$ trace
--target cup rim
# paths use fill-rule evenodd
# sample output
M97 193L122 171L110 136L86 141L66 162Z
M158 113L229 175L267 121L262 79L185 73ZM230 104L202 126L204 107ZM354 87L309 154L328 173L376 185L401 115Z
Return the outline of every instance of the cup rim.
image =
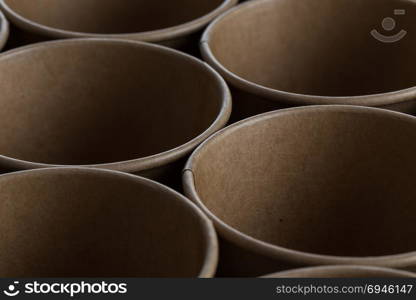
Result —
M382 273L391 277L404 277L415 278L416 274L411 272L383 267L372 266L356 265L330 265L332 266L327 266L309 267L296 269L269 274L261 277L262 278L283 278L286 276L291 276L300 272L305 272L313 277L314 271L323 272L328 272L330 276L330 274L341 272L364 272L368 271L373 272Z
M142 157L136 159L105 163L77 165L83 167L102 168L131 173L154 169L168 164L174 162L190 153L198 145L218 130L224 127L228 121L230 117L232 106L231 94L225 81L212 67L198 59L182 52L163 46L144 42L118 39L98 38L82 38L78 39L68 39L44 42L13 49L3 53L0 57L0 61L25 52L44 47L64 47L68 45L81 44L110 44L123 45L131 47L145 48L168 55L176 56L184 61L184 63L189 63L197 66L203 71L212 76L213 82L215 81L221 94L218 100L220 103L220 109L214 121L203 131L197 136L187 142L176 147L153 155ZM69 167L74 165L50 164L30 161L11 157L0 154L0 165L8 169L15 170L23 170L53 167Z
M345 112L357 112L377 114L396 119L404 120L410 123L416 124L416 117L411 116L403 113L391 111L383 109L360 106L344 105L314 105L308 106L291 108L274 111L251 117L233 124L217 132L199 146L190 157L185 166L182 176L184 192L187 197L196 203L213 222L219 234L227 240L241 247L249 250L255 253L274 259L284 259L296 265L312 266L317 265L368 265L398 268L406 267L410 264L416 264L416 251L389 255L357 257L353 256L343 256L319 254L296 250L272 244L253 237L229 225L224 221L215 215L204 203L200 197L196 188L194 167L204 149L222 139L233 132L256 123L273 118L290 114L307 111L312 112L316 111Z
M181 206L188 210L190 214L192 214L197 217L200 221L204 242L206 246L204 248L204 258L199 272L198 277L203 278L209 278L215 275L218 262L219 251L218 240L215 228L212 222L202 211L199 207L183 195L169 187L155 181L147 178L118 171L102 169L81 167L53 167L51 168L35 169L19 171L11 173L0 174L0 180L16 177L22 177L34 175L48 175L71 174L75 175L80 174L103 176L110 176L112 177L130 181L137 184L157 189L172 198L181 203Z
M50 26L44 25L26 18L15 11L6 3L6 0L0 0L0 8L13 23L22 28L29 31L49 36L55 38L76 38L87 37L118 38L138 40L149 42L161 42L167 40L171 40L197 31L202 28L219 15L238 3L238 0L223 0L222 4L207 14L185 23L161 29L134 33L117 33L113 34L80 32L55 28Z
M8 21L2 11L0 9L0 50L3 49L7 41L9 36L10 26Z
M215 69L233 86L244 91L273 101L299 105L321 105L325 104L344 105L356 105L372 107L384 106L411 101L416 98L416 85L412 87L388 92L364 95L346 96L325 96L305 94L286 91L270 88L243 78L225 67L216 57L210 45L216 28L226 19L242 11L247 11L266 3L280 1L278 0L259 0L255 1L250 1L238 5L223 13L214 20L205 30L200 41L200 49L203 59ZM406 3L416 5L412 0L402 0Z

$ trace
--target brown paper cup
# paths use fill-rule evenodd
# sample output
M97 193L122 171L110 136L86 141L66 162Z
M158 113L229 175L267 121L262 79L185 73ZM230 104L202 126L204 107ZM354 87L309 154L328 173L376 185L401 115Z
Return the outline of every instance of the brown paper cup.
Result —
M206 64L192 57L164 47L136 42L105 39L81 39L43 43L11 51L0 57L0 88L2 95L0 102L0 169L8 171L67 165L81 165L116 170L140 175L165 182L173 178L180 182L180 174L187 156L197 145L226 124L231 110L231 101L228 89L222 78Z
M259 276L281 270L318 265L370 265L412 270L416 270L416 226L416 190L414 182L416 175L416 118L400 113L380 109L352 106L311 106L283 110L262 115L238 123L219 132L198 148L187 163L183 176L186 195L202 207L214 222L222 238L219 274L223 276Z
M317 1L305 0L258 0L244 3L224 14L211 24L203 36L201 46L203 57L224 76L232 87L234 100L233 121L264 112L287 107L318 104L342 104L381 107L405 112L416 113L416 59L414 52L416 45L416 24L413 19L416 14L416 2L407 0L321 0Z
M4 47L8 39L9 35L9 23L2 12L0 10L0 51Z
M196 34L208 24L214 18L236 4L238 0L180 0L172 1L160 0L142 1L126 0L122 1L106 0L7 0L0 0L0 7L15 26L13 27L14 46L40 41L65 38L96 37L110 37L159 43L176 48L186 49L197 44L198 38Z
M119 172L84 168L53 168L20 172L0 176L0 188L2 195L0 200L2 225L0 229L0 242L2 251L0 257L0 277L213 277L217 262L217 242L214 227L207 217L185 197L158 183L139 177Z
M415 278L416 274L414 273L397 270L386 268L375 267L359 266L326 266L324 267L316 267L300 269L277 273L265 276L264 278Z

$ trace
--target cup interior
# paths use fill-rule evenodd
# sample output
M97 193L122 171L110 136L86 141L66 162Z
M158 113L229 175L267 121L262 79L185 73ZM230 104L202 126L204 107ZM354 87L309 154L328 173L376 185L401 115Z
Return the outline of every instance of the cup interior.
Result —
M197 277L207 256L207 222L179 195L149 181L136 177L107 171L67 169L46 169L39 171L28 171L0 177L0 188L2 192L0 203L0 215L2 222L0 230L0 243L2 251L0 258L0 276L5 277Z
M413 117L381 110L342 106L318 107L289 110L268 114L242 122L221 132L207 142L193 156L188 167L192 169L195 189L204 206L226 224L244 234L265 242L288 249L324 255L359 257L391 255L413 252L416 248L415 234L416 190L414 183L416 172L415 154L416 150L416 122Z
M108 34L136 33L163 29L179 25L192 21L209 13L219 7L225 1L221 0L177 0L173 1L159 0L120 0L116 1L112 0L39 0L35 1L29 0L4 0L5 4L9 6L12 10L21 16L31 21L39 24L57 29L86 33Z
M416 46L416 25L413 17L416 13L415 1L399 0L321 0L317 1L303 0L261 0L247 3L223 17L211 27L206 36L212 54L225 69L241 78L264 87L297 94L321 96L358 96L391 92L416 86L416 59L414 53ZM377 33L377 38L373 37L372 33Z
M193 140L208 130L221 112L224 99L224 86L218 75L195 59L160 47L132 42L87 39L46 43L10 52L0 57L0 87L2 91L0 117L0 153L7 157L44 164L79 165L110 163L146 157L171 150Z

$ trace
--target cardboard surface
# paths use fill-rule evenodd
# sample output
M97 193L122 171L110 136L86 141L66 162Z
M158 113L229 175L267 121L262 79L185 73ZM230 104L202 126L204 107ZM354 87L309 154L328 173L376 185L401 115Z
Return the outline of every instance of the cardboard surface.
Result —
M219 268L223 276L258 276L282 269L312 265L345 264L376 265L410 269L416 267L415 214L416 209L414 181L416 174L416 129L416 118L403 114L386 110L353 106L311 106L273 112L249 119L231 126L214 135L196 150L186 165L184 173L184 185L187 196L197 202L214 221L221 236L227 243L221 243L221 260Z
M143 178L118 172L94 169L70 168L57 168L20 172L0 176L0 216L2 223L0 230L0 277L198 277L210 277L214 275L217 262L217 244L215 230L208 218L185 197L159 184Z
M416 274L414 273L391 269L385 268L372 267L360 266L330 266L328 267L320 267L308 268L293 270L285 272L277 273L266 276L264 278L415 278Z
M192 38L192 34L200 30L217 16L236 4L238 0L177 0L173 1L159 0L148 1L144 0L60 0L0 0L0 6L15 26L13 37L15 45L28 43L38 40L47 40L59 38L94 37L112 37L121 38L159 43L177 48L188 48L190 42L198 42Z
M167 48L138 42L104 39L79 39L43 43L9 52L0 57L0 88L2 92L0 118L0 170L9 171L61 165L86 165L144 175L159 180L173 172L178 180L183 166L175 164L187 156L197 145L227 123L231 108L231 101L228 89L222 78L207 65L194 58Z
M281 108L303 105L322 104L344 104L383 107L412 113L416 113L416 74L414 50L416 46L416 25L413 17L416 13L416 1L378 0L259 0L246 2L229 11L212 23L206 31L202 39L201 49L206 60L219 71L239 94L234 95L234 121L263 112ZM386 43L376 39L370 34L374 29L388 37L406 31L406 36L394 43ZM392 18L395 26L391 31L384 30L387 16ZM395 15L397 9L403 10L405 14Z

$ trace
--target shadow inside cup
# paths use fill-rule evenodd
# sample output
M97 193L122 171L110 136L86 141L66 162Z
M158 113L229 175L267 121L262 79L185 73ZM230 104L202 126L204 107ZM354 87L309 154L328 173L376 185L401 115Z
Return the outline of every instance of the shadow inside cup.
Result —
M159 180L174 176L179 179L183 165L176 165L201 142L227 122L231 107L231 102L227 87L218 74L197 59L163 47L136 42L102 39L78 39L44 43L14 50L3 55L0 59L0 88L2 92L0 118L0 168L9 171L61 165L87 165L133 173Z
M19 172L0 176L0 188L2 192L0 203L0 216L2 223L0 230L0 242L2 250L0 257L0 277L198 277L211 277L215 274L217 252L215 232L209 220L193 205L186 198L159 184L143 178L117 172L94 169L70 168L56 168Z
M269 113L240 122L221 131L199 147L188 162L184 176L185 193L200 205L214 221L222 238L221 249L222 261L219 267L223 276L258 276L271 271L311 265L336 264L360 264L388 266L403 268L415 268L414 261L416 245L415 234L416 209L414 180L416 173L414 154L416 150L416 118L407 115L378 109L348 106L312 106Z
M416 74L414 50L416 46L414 15L416 14L416 5L414 1L376 0L322 0L318 1L302 0L261 0L247 2L228 12L216 20L205 32L201 47L204 58L224 76L234 91L235 107L233 119L235 121L264 112L286 107L316 104L346 104L379 107L384 107L409 113L416 113Z
M195 51L198 41L200 30L219 14L236 4L237 0L177 0L173 1L159 0L146 1L140 0L73 0L69 1L63 0L1 0L0 5L13 23L13 39L9 47L15 47L30 43L60 38L91 37L114 37L159 43L184 50Z

